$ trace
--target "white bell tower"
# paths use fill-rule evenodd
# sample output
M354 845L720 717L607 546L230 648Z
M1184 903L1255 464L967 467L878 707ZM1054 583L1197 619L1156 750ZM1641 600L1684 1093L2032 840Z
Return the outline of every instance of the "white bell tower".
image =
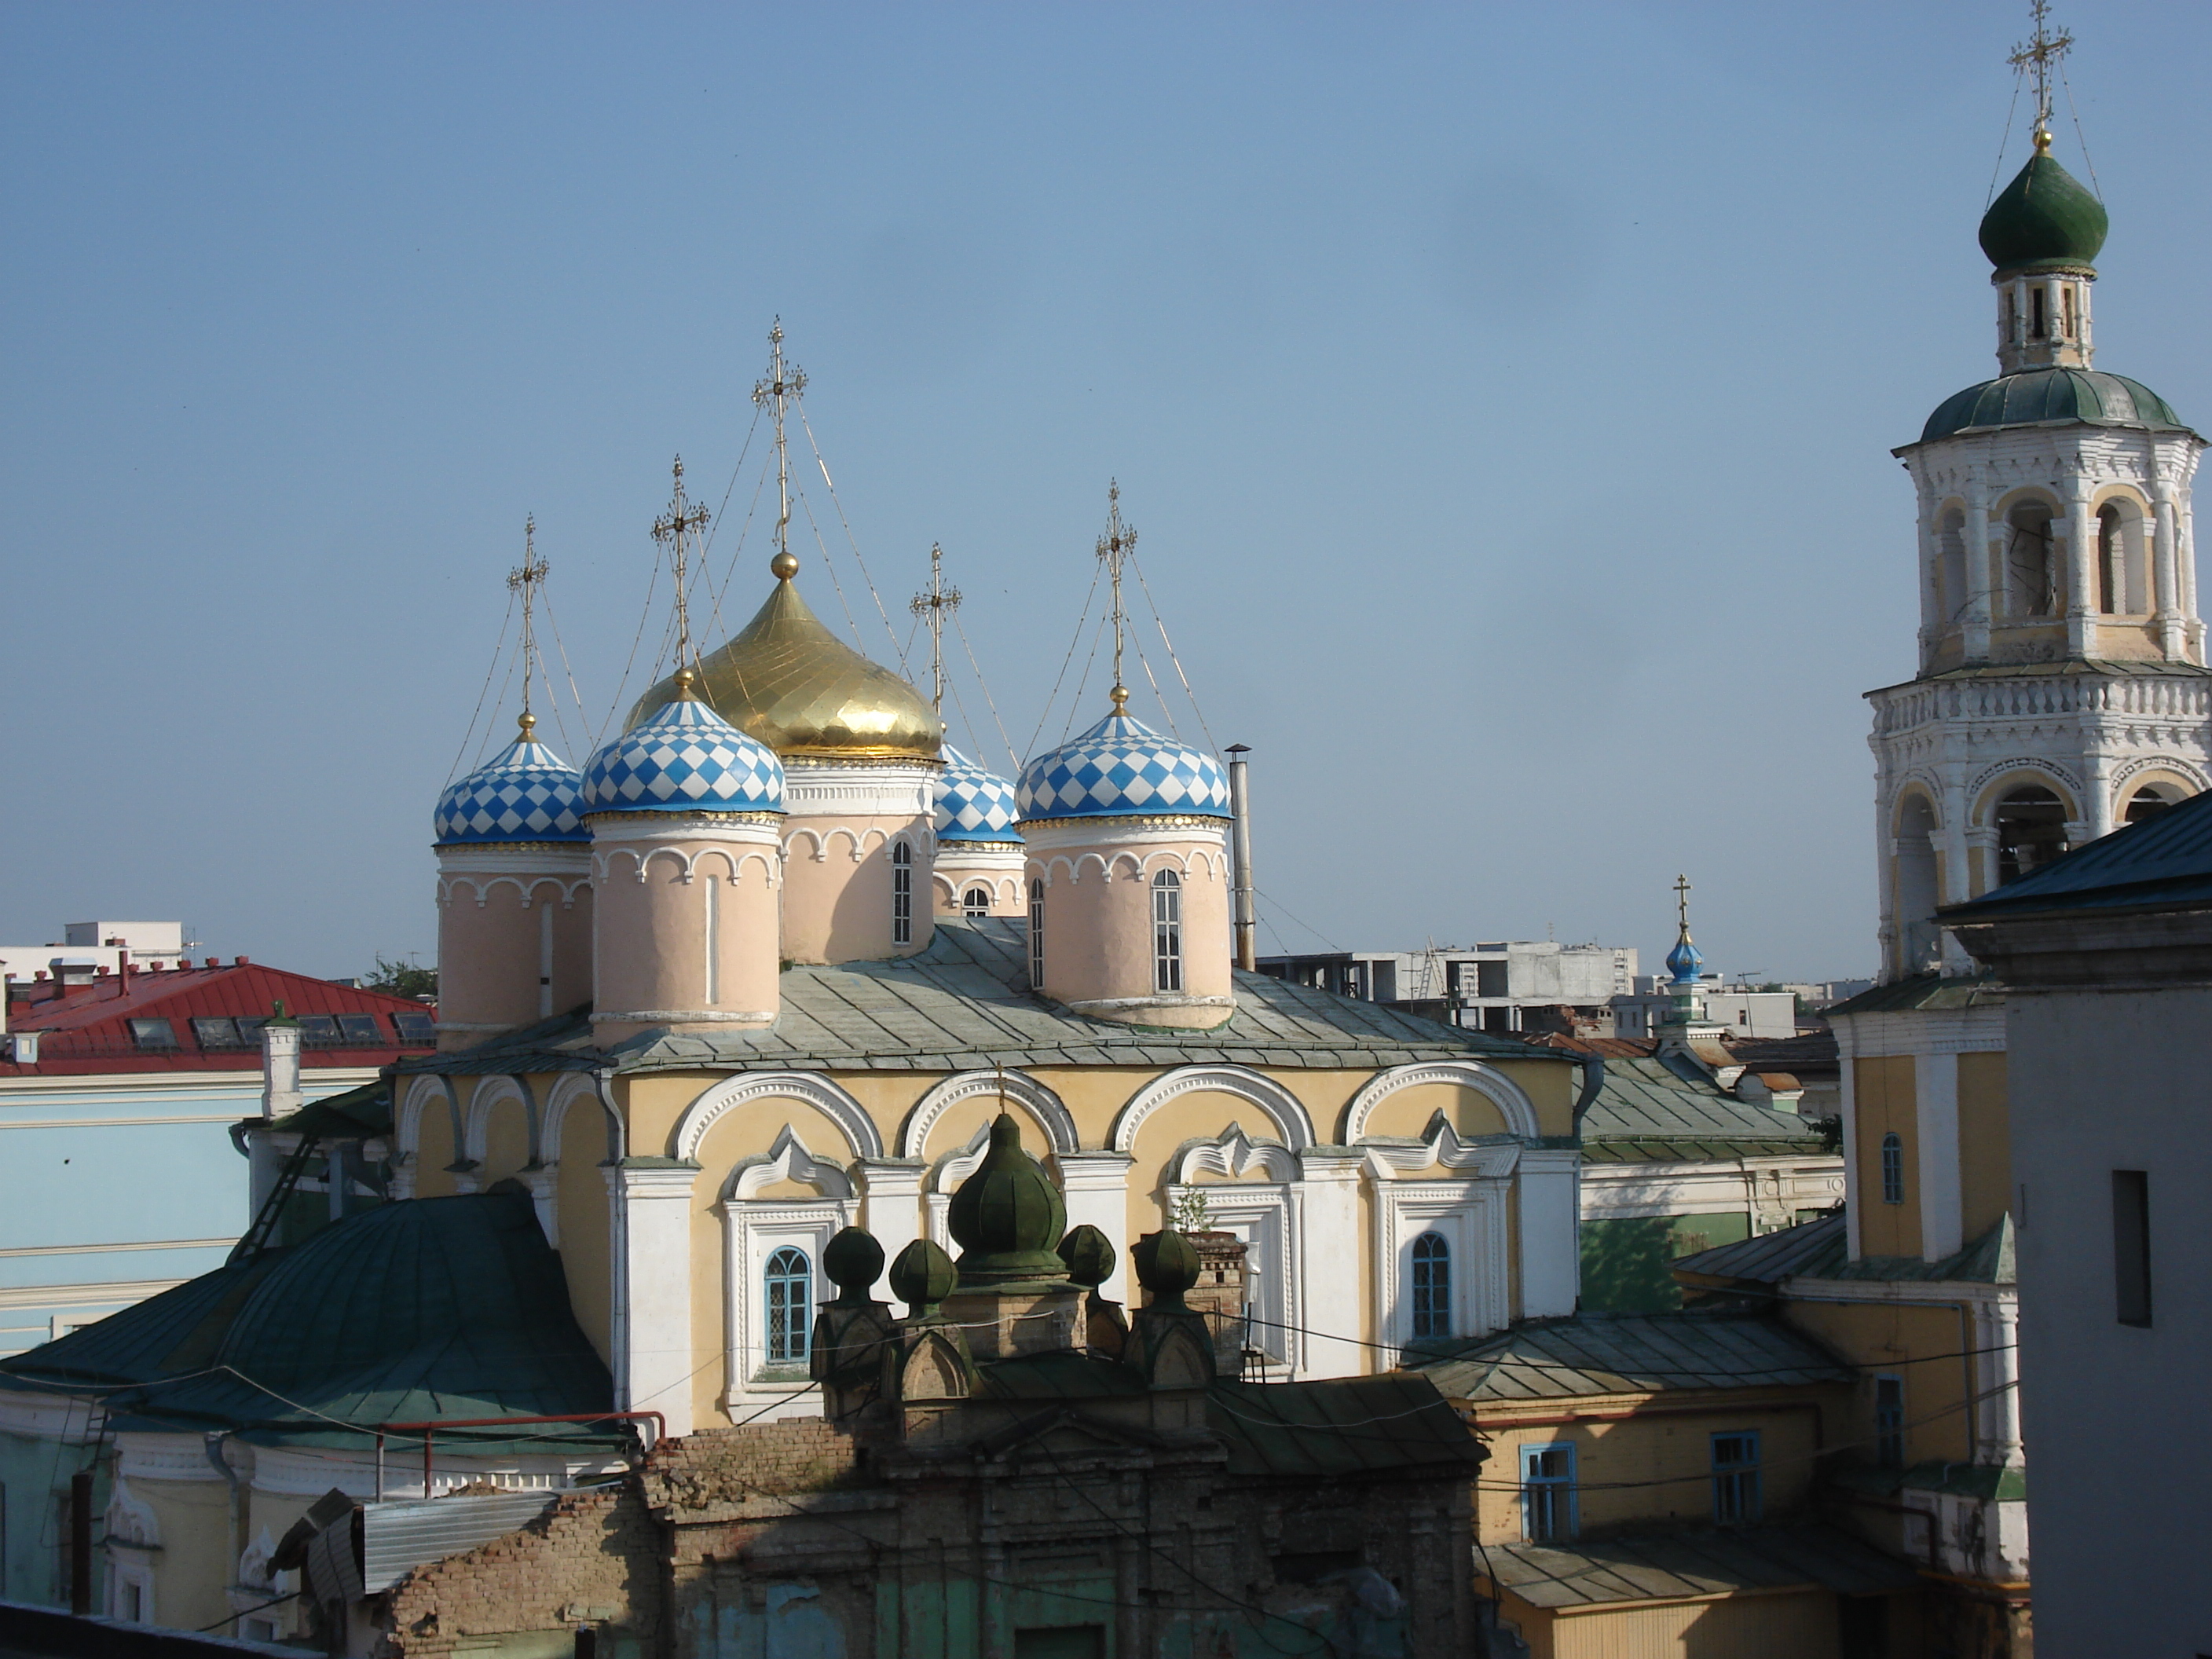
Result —
M2065 851L2212 785L2212 687L2196 597L2190 485L2206 443L2145 385L2094 368L2088 298L2107 225L2103 204L2052 159L2045 100L2030 161L1984 215L1979 240L1994 268L2001 376L1966 389L1936 408L1918 441L1897 450L1917 490L1921 620L1917 678L1873 692L1883 979L1894 980L1935 967L1965 974L1972 964L1930 918L1938 907L1977 896Z

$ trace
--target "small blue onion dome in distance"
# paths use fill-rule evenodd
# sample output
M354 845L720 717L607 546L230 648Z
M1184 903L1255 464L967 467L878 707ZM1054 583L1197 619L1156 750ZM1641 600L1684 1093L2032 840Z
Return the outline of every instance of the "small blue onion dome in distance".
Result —
M434 816L436 843L441 845L586 841L589 834L580 821L582 776L552 750L533 738L534 717L526 712L520 717L518 738L489 762L449 786L440 796Z
M1074 738L1028 762L1015 790L1021 820L1048 820L1099 817L1150 815L1230 817L1230 790L1224 769L1209 754L1157 733L1127 714L1117 687L1115 713Z
M1676 944L1664 960L1675 985L1696 984L1704 959L1684 927Z
M942 750L944 766L934 785L936 838L940 842L1018 842L1021 838L1012 827L1017 818L1015 785L977 764L948 744Z
M782 811L786 775L775 752L717 715L691 695L691 672L679 672L678 696L604 746L588 763L583 781L583 811Z

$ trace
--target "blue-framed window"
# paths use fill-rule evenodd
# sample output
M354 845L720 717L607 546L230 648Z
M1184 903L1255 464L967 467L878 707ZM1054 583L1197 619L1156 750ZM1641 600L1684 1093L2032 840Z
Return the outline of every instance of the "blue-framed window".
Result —
M1411 1335L1415 1339L1449 1337L1451 1334L1451 1268L1449 1244L1440 1234L1426 1231L1413 1243L1411 1266Z
M1575 1482L1576 1449L1571 1443L1524 1445L1520 1448L1523 1537L1530 1541L1559 1541L1574 1538L1577 1527Z
M1877 1376L1875 1380L1875 1416L1876 1462L1884 1468L1899 1468L1905 1465L1905 1407L1903 1378L1894 1376Z
M789 1246L776 1249L769 1256L763 1273L765 1319L765 1361L769 1365L804 1364L808 1359L812 1308L812 1269L806 1254Z
M1903 1204L1905 1197L1904 1156L1901 1138L1893 1131L1883 1137L1880 1149L1880 1169L1882 1201L1890 1204Z
M1760 1520L1762 1513L1761 1458L1760 1435L1757 1431L1717 1432L1710 1437L1714 1521L1722 1524L1747 1524Z

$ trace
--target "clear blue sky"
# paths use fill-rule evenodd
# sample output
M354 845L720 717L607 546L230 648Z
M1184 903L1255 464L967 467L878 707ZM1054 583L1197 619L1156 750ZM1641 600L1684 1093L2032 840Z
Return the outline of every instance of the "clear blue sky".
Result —
M1910 676L1916 615L1910 485L1890 454L1946 394L1994 372L1987 271L1972 240L2003 131L2025 4L1826 6L53 6L0 8L0 533L5 534L3 938L29 942L88 916L183 917L210 949L331 975L434 945L428 818L481 690L530 510L578 682L603 717L638 626L672 453L718 501L738 458L771 316L781 313L846 511L895 616L940 540L994 696L1020 746L1066 653L1113 474L1213 735L1253 745L1260 883L1283 941L1380 947L1545 934L1665 949L1678 869L1696 882L1696 931L1715 967L1794 978L1870 972L1875 918L1865 690ZM2212 337L2203 328L2212 8L2074 3L2072 85L2113 222L2096 302L2100 365L2147 380L2199 425L2212 419ZM769 585L756 534L728 601L734 628ZM837 605L810 541L804 586L827 617ZM2062 103L2060 157L2086 174Z

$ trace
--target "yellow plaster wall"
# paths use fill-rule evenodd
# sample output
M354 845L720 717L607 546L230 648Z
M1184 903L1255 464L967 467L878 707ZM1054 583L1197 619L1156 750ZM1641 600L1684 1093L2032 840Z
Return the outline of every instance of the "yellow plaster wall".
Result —
M1567 1443L1576 1446L1579 1521L1584 1533L1645 1521L1709 1522L1711 1516L1711 1436L1717 1433L1753 1430L1760 1432L1765 1513L1771 1518L1786 1516L1807 1503L1823 1428L1841 1424L1850 1410L1848 1389L1758 1390L1737 1403L1717 1395L1561 1401L1588 1413L1631 1411L1636 1414L1557 1424L1517 1424L1495 1408L1476 1412L1476 1430L1491 1455L1478 1484L1477 1518L1483 1543L1516 1542L1523 1536L1519 1488L1520 1447Z
M509 1094L491 1104L486 1115L485 1152L477 1176L479 1190L485 1190L499 1180L517 1176L532 1161L528 1116L522 1103Z
M450 1195L456 1190L455 1179L447 1168L456 1161L456 1146L453 1130L453 1113L445 1098L434 1095L420 1113L414 1194L423 1198ZM453 1079L457 1089L467 1085L468 1079Z
M1864 1255L1918 1257L1922 1250L1917 1184L1918 1166L1915 1064L1911 1055L1860 1058L1852 1061L1859 1182L1863 1202L1857 1205L1862 1252ZM1881 1182L1881 1147L1885 1135L1898 1133L1903 1148L1904 1201L1896 1205L1882 1201Z
M1850 1456L1870 1463L1875 1458L1874 1376L1885 1373L1900 1378L1904 1386L1905 1463L1971 1459L1971 1414L1962 1407L1969 1392L1962 1352L1975 1345L1956 1307L1876 1303L1835 1304L1785 1301L1783 1309L1790 1322L1829 1346L1867 1373L1852 1394L1846 1419L1831 1439L1838 1445L1851 1442Z
M1520 1626L1534 1659L1655 1659L1688 1656L1704 1659L1837 1659L1840 1639L1836 1596L1824 1589L1811 1589L1674 1602L1598 1605L1587 1611L1540 1609L1507 1592L1503 1615Z
M2005 1053L1967 1053L1958 1056L1958 1114L1963 1237L1970 1243L1990 1228L2008 1208L2012 1188L2006 1056Z
M614 1079L615 1097L627 1125L629 1150L633 1156L672 1156L673 1131L684 1109L724 1074L702 1072L694 1073L658 1073Z
M612 1369L615 1360L611 1341L613 1283L608 1173L603 1166L607 1154L605 1112L596 1100L587 1096L572 1100L564 1112L557 1142L544 1148L546 1160L557 1162L555 1200L560 1223L561 1255L573 1312L597 1353ZM531 1079L538 1098L545 1099L554 1079Z
M131 1495L147 1505L155 1516L160 1548L148 1553L118 1547L109 1559L118 1561L143 1560L151 1566L154 1583L154 1618L161 1626L194 1631L231 1615L223 1588L236 1577L228 1559L229 1489L223 1480L170 1481L132 1477L126 1482ZM106 1614L109 1607L99 1604L94 1611Z
M1462 1137L1504 1133L1510 1129L1503 1113L1492 1101L1473 1089L1438 1083L1406 1088L1385 1098L1370 1116L1365 1128L1370 1136L1419 1138L1425 1132L1431 1119L1440 1111Z

